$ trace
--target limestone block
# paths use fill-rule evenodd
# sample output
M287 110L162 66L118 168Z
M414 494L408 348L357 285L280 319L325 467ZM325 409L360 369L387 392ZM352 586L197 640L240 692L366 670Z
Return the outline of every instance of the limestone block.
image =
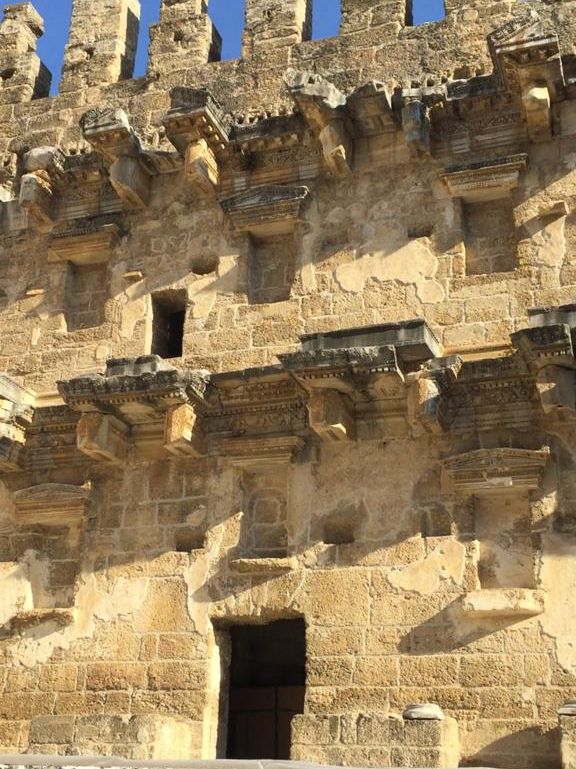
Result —
M149 173L144 169L138 159L127 156L120 156L112 165L110 169L110 180L118 195L123 201L127 209L132 209L136 210L146 208L150 201L151 189L151 182Z
M546 602L546 593L542 590L533 590L517 588L499 589L494 588L475 591L468 593L464 596L462 607L467 614L479 617L517 617L521 619L525 617L537 616L545 612Z
M79 450L96 460L110 462L114 464L122 464L127 461L128 451L128 427L116 417L94 413L82 414L79 420L77 430L77 441Z
M196 64L203 64L220 59L222 40L219 33L208 14L206 0L181 0L175 3L166 0L162 0L160 8L160 22L150 27L150 41L148 71L156 75L169 74L180 69L184 69Z
M70 32L65 52L60 92L64 93L88 86L107 85L132 76L140 21L140 0L74 0Z
M242 52L242 58L248 58L264 50L288 48L310 38L311 34L312 10L311 0L246 0L246 22L243 39Z

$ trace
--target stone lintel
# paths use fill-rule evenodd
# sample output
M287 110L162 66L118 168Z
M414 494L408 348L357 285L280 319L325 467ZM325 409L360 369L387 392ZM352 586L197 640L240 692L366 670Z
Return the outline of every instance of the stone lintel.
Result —
M303 207L310 194L308 187L304 186L285 186L269 185L252 188L219 201L233 230L263 236L282 234L293 232L301 220Z
M464 496L510 492L527 492L540 488L542 475L550 456L549 447L539 450L518 449L510 448L480 449L443 460L444 485L445 491Z
M257 435L242 437L217 438L216 445L219 453L226 457L233 466L242 469L281 464L286 465L292 462L304 447L305 441L301 436L287 434L283 435Z
M81 523L90 497L90 486L78 486L48 483L35 486L17 491L13 494L15 523L20 526L32 526L36 525L53 526L71 526Z
M506 197L518 186L521 172L526 166L527 160L527 155L519 154L484 163L478 163L458 168L451 168L441 176L453 198L460 198L467 202L479 202L489 200L494 200Z

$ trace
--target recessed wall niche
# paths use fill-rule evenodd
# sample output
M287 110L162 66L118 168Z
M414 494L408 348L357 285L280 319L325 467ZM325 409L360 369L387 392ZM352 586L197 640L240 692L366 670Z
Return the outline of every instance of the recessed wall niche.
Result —
M65 296L65 316L68 331L73 331L100 326L105 322L105 305L108 298L108 269L106 264L96 264L80 265L69 263L67 270Z
M250 243L249 258L249 301L254 304L278 302L289 299L295 275L295 243L294 234L290 233L259 237L253 236Z

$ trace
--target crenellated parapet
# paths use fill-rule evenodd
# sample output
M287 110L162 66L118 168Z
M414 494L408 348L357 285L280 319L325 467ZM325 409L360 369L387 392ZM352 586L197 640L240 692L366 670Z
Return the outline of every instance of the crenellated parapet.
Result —
M65 52L60 92L67 93L88 87L101 86L132 77L137 46L140 20L140 0L74 0L72 10L70 32Z
M4 17L0 24L0 104L11 104L30 101L32 99L47 96L50 89L51 75L36 53L37 41L44 33L44 22L31 2L9 4L4 7Z
M148 70L150 75L155 75L160 72L176 71L220 59L222 40L219 33L208 14L208 0L162 0L160 7L160 20L150 28L150 40Z

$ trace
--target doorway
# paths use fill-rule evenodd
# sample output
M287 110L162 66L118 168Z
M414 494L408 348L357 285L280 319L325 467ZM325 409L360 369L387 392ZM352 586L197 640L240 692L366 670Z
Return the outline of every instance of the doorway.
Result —
M262 626L238 626L230 628L230 660L226 758L231 759L273 759L286 760L290 759L291 737L291 723L294 715L303 713L304 709L306 668L305 623L300 619L281 621Z

